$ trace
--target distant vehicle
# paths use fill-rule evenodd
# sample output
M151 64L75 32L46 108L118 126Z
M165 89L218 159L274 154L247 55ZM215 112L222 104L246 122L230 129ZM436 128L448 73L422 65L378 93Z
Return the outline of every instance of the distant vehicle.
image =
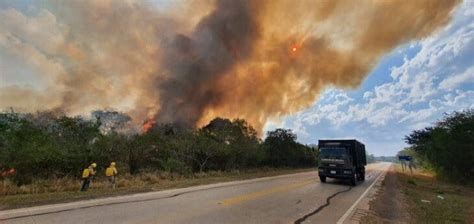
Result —
M327 177L332 178L349 180L354 187L358 181L365 181L365 166L367 163L366 158L365 145L354 139L350 140L319 140L318 145L320 151L319 158L319 177L321 182L325 183Z

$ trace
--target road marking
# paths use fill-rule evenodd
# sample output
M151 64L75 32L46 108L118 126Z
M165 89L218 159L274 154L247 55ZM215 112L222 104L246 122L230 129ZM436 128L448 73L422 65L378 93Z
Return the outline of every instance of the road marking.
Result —
M246 184L259 183L267 181L306 175L317 171L306 171L303 172L264 177L242 180L216 183L205 185L200 185L183 188L170 189L166 190L158 190L145 193L139 193L120 196L112 196L104 198L94 199L84 199L81 201L70 202L50 205L45 205L27 208L20 208L0 211L0 222L6 220L21 218L25 217L56 213L72 211L74 210L102 206L106 206L118 204L136 203L137 202L158 200L184 194L220 188L239 186ZM158 197L156 196L170 194L174 193L170 196Z
M343 224L344 222L349 216L358 204L366 195L378 181L380 178L382 176L388 171L391 165L389 165L386 169L386 170L381 172L378 176L373 182L364 192L354 203L344 214L337 222L337 224Z
M288 191L306 186L310 184L315 183L315 180L308 180L306 181L289 185L286 186L273 188L247 194L234 197L226 199L220 202L219 204L226 205L233 205L241 203L247 201L253 200L260 197L266 196L272 194L283 192L287 192Z

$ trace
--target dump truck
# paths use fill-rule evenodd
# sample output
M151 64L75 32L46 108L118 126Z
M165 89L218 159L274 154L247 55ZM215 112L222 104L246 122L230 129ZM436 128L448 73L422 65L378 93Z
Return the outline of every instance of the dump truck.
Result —
M349 139L347 140L319 140L318 143L319 152L318 165L319 163L318 170L319 177L322 183L326 183L326 178L331 178L349 180L354 187L358 181L365 181L365 165L367 164L366 159L365 145L362 143L354 139Z

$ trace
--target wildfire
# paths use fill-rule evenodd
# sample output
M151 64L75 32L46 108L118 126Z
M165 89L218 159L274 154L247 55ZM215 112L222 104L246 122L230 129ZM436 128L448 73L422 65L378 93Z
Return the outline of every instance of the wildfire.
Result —
M298 54L301 47L301 44L297 43L293 44L292 44L289 49L289 53L294 56L296 56Z
M7 170L2 172L0 176L3 177L7 177L14 176L16 174L16 170L15 168L11 168Z
M143 132L146 133L152 128L153 128L153 127L156 123L155 119L150 119L146 121L145 121L143 125Z

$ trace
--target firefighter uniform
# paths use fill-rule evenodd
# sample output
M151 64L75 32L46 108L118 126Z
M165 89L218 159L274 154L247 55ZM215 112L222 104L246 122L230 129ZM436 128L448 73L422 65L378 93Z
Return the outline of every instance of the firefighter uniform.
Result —
M116 185L116 177L118 173L117 169L116 168L116 163L114 162L113 161L107 169L106 168L105 174L107 178L108 179L111 186L115 189Z
M92 163L88 168L84 169L82 175L83 183L81 189L83 192L87 191L91 183L93 177L96 173L96 169L97 165L96 163Z

